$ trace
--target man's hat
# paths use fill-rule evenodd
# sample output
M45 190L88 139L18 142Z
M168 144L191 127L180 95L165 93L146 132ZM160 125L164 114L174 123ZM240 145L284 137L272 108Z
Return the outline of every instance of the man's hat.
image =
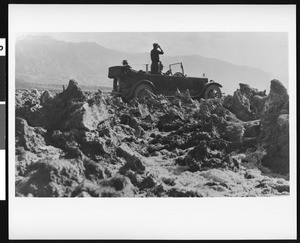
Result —
M128 64L128 61L127 60L123 60L122 63L124 65Z
M158 46L158 43L153 43L153 46Z

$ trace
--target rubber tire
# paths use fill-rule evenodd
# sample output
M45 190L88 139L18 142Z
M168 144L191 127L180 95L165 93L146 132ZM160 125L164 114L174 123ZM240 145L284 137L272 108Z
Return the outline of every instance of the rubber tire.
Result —
M144 100L142 99L148 96L147 95L146 93L142 93L142 94L140 93L144 91L142 90L147 90L151 92L152 93L154 93L154 91L152 87L150 85L146 84L142 84L140 85L135 89L134 96L136 98L140 101Z
M120 92L120 83L119 78L115 77L117 78L114 78L113 83L114 81L113 86L113 90L116 92ZM116 84L119 82L119 85Z
M216 85L210 85L212 86L207 87L205 91L204 90L204 95L202 96L206 99L213 98L221 98L222 96L222 94L220 88ZM210 97L210 93L213 91L217 92L216 93L216 96L214 97Z

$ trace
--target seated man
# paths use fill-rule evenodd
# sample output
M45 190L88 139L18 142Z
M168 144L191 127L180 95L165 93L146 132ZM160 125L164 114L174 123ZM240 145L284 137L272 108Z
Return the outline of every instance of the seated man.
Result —
M127 60L124 60L122 61L123 67L125 74L128 73L138 73L138 71L132 69L132 68L129 64Z
M127 60L123 60L122 63L123 67L126 69L131 69L131 66L129 65Z

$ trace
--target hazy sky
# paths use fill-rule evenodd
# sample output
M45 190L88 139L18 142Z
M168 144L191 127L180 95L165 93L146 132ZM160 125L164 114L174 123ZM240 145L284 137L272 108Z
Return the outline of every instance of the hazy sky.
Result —
M86 33L70 33L66 32L56 33L50 33L36 33L40 35L43 34L48 35L60 40L75 42L81 42L86 41L91 42L95 42L105 47L129 53L137 53L150 52L153 43L156 42L160 44L166 55L199 55L207 57L216 58L236 64L241 65L245 65L258 68L277 75L288 74L288 34L281 32L154 32L126 32L122 33L118 32Z

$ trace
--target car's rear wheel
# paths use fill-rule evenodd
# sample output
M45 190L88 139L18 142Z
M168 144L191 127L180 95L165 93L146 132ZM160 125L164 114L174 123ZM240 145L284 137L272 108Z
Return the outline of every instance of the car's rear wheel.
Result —
M116 92L120 92L120 80L117 76L116 78L115 76L113 86L113 90Z
M221 98L222 96L222 94L220 88L216 85L212 85L208 87L207 88L204 93L204 98L206 99L210 99Z
M151 97L151 93L154 93L154 91L152 87L150 85L146 84L143 84L139 85L136 89L134 93L134 97L136 98L140 101L146 100L144 101L146 101L150 99Z

